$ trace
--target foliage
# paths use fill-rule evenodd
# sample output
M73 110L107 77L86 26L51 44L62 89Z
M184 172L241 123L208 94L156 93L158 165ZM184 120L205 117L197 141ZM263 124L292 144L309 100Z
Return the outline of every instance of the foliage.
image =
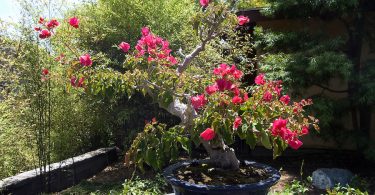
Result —
M161 175L157 175L153 180L148 180L136 178L132 180L125 180L124 184L123 185L123 189L122 194L125 195L144 195L142 194L149 195L164 194L163 190L167 185L165 181L162 177Z
M298 32L276 32L269 30L264 30L260 27L255 30L256 40L256 46L261 53L267 53L261 57L260 64L260 70L269 74L273 79L282 79L294 90L301 90L313 85L327 85L332 77L343 79L347 79L350 74L351 62L344 53L343 51L339 50L345 43L341 38L332 39L328 39L322 34L314 35L304 31ZM304 40L303 44L299 44L301 40Z
M72 187L58 193L63 195L80 194L101 195L109 195L107 194L114 195L122 194L120 193L123 187L123 182L122 182L100 183L91 181L83 181L78 184Z
M309 192L309 187L311 183L311 177L309 177L308 180L308 182L298 181L300 180L295 180L295 179L290 182L291 183L286 184L282 192L275 194L305 194Z
M274 154L274 158L280 155L286 148L288 144L295 149L300 148L292 143L299 143L298 137L308 133L308 127L311 126L318 130L317 121L313 116L306 117L302 108L312 104L311 100L303 100L300 102L295 102L289 105L289 96L281 94L282 89L281 82L273 81L266 81L261 74L256 79L256 86L252 87L250 98L241 88L237 88L239 82L229 73L229 67L223 64L213 70L216 75L216 82L206 88L206 103L201 107L199 112L201 115L197 117L195 122L196 126L192 135L193 140L197 143L200 141L198 136L204 127L210 127L215 131L216 137L211 141L213 145L219 145L223 141L230 146L234 141L236 136L244 140L252 149L259 142L268 149L273 149ZM287 121L282 128L277 126L278 121ZM220 85L227 86L231 86L231 88L225 89L220 89ZM217 86L216 92L211 90ZM226 84L221 83L226 82Z
M352 10L357 8L358 2L357 0L332 0L328 1L320 0L316 1L302 0L267 0L269 6L264 10L265 15L279 16L283 16L289 18L307 18L312 16L316 16L324 18L329 18L331 19L338 16L347 16Z
M331 195L367 195L369 194L368 189L369 188L368 184L366 180L357 176L356 176L352 179L351 183L345 186L337 185L333 188L331 189L327 189L326 194ZM307 179L302 181L294 179L290 183L286 184L282 192L275 192L271 194L306 194L313 193L312 190L313 186L312 185L312 179L311 177L307 177Z
M90 181L85 181L81 182L77 185L60 193L63 194L81 194L102 195L106 194L113 195L157 195L165 194L166 189L167 185L165 181L161 175L157 174L154 178L150 179L145 178L141 179L140 177L136 176L130 179L126 179L124 182L106 183L103 184Z
M269 149L274 149L274 157L278 156L289 145L296 150L303 144L297 137L307 134L310 124L317 130L317 120L312 117L305 117L303 107L313 104L310 99L289 105L289 95L281 96L281 81L265 81L262 74L256 78L256 86L252 88L250 98L245 90L240 88L243 72L234 65L230 67L223 63L213 71L216 77L209 73L213 64L189 66L193 59L202 51L213 46L209 42L216 41L225 36L229 45L226 49L230 51L228 61L239 61L243 68L247 66L248 60L242 55L243 60L236 60L241 54L242 50L250 50L246 45L237 52L233 46L241 40L235 38L236 34L229 35L237 27L249 22L248 18L234 15L235 1L216 1L203 6L201 11L195 13L191 22L195 34L201 43L188 55L181 54L182 59L177 58L170 48L170 43L150 30L151 24L141 30L142 35L135 46L135 50L129 53L130 44L123 42L119 46L125 54L125 60L121 68L114 54L105 50L109 45L94 44L94 52L83 52L76 48L77 42L85 44L85 39L81 37L83 26L98 23L111 25L111 21L102 21L94 17L87 23L79 24L77 17L70 18L75 20L75 24L64 23L57 29L60 24L56 19L39 18L40 27L35 28L39 37L38 41L45 44L44 48L31 44L37 58L25 52L22 57L32 68L30 74L25 76L30 79L31 88L26 94L35 94L31 100L30 122L35 124L37 143L42 146L39 153L50 162L51 134L57 132L53 128L56 123L62 129L68 120L63 120L61 124L52 119L52 109L60 107L52 107L52 94L77 93L86 92L88 103L101 96L104 102L110 104L109 109L98 110L105 113L111 113L112 106L125 94L129 97L139 92L149 96L163 108L181 118L181 126L175 126L166 130L166 125L153 120L151 124L147 124L144 131L137 136L127 154L126 163L132 161L142 169L144 162L155 169L160 169L168 162L177 158L179 143L185 150L190 151L190 142L186 134L189 133L193 141L207 144L212 148L219 148L223 151L234 142L234 136L238 136L254 148L257 140ZM111 10L119 8L115 2L100 1L87 6L101 6ZM197 96L192 96L215 79L215 83L206 89L208 104L204 94ZM201 133L203 127L212 127L209 137L204 135L208 129ZM51 46L60 54L53 61ZM84 120L97 120L94 112ZM71 84L64 88L64 78ZM111 125L104 125L104 135L107 129ZM93 7L84 7L80 10L89 10ZM63 116L67 112L63 111L57 116ZM104 43L110 43L108 39L103 39ZM136 12L136 18L143 15ZM100 133L93 136L102 138ZM90 20L81 16L83 21ZM236 130L240 125L242 130ZM116 26L109 29L116 30ZM80 122L84 128L85 123ZM43 156L47 152L49 156ZM59 67L68 64L63 68Z
M372 1L364 1L350 0L346 1L338 0L326 1L284 0L267 0L269 6L260 11L268 17L298 19L304 24L298 29L269 29L255 28L255 45L257 45L259 70L271 78L282 79L287 87L294 95L306 97L306 93L313 96L315 104L308 111L316 113L316 117L320 119L322 131L321 135L325 138L334 139L339 147L346 142L354 142L360 150L368 147L370 126L371 109L365 109L373 105L373 91L371 87L375 83L367 78L374 77L372 62L360 62L362 42L366 41L371 42L371 36L364 35L369 31L360 20L368 20L360 17L366 6L370 5ZM345 29L343 34L339 36L332 34L325 29L325 23L334 20L344 25ZM351 117L353 126L345 125L340 119ZM312 29L307 24L311 21L322 22ZM333 83L339 83L343 88L334 87Z
M247 9L252 8L267 7L268 5L267 1L265 0L240 0L238 3L238 9Z
M125 163L128 167L130 165L131 161L137 165L140 170L144 172L143 164L146 164L152 167L153 169L158 170L162 169L165 165L171 161L177 160L179 153L179 148L183 148L185 150L190 153L191 149L191 144L189 138L183 135L183 128L178 126L172 128L166 129L166 124L159 123L154 119L150 123L146 124L145 128L143 132L139 133L132 143L131 148L127 151L125 159Z
M33 167L36 159L35 151L32 147L32 132L30 126L25 121L19 119L25 119L25 113L29 104L13 94L21 89L20 84L23 76L17 72L17 66L14 59L16 56L16 43L12 42L7 36L1 36L0 39L1 44L0 53L0 117L0 163L0 178L8 177L20 171L24 171Z
M346 186L338 186L340 185L336 186L331 190L327 190L327 194L330 195L368 195L369 193L365 191L361 191L360 189L353 188L348 185Z
M23 2L27 8L23 11L24 16L22 22L23 26L6 26L18 32L14 34L6 33L0 39L1 43L0 64L0 98L1 126L0 133L1 153L0 178L13 175L21 171L43 166L47 163L59 161L67 158L96 148L110 145L113 139L110 121L111 117L111 104L97 96L87 96L83 98L82 91L66 89L65 71L62 63L55 61L47 41L38 42L34 33L28 29L29 21L29 16L35 14L33 8L39 9L42 1L31 6L27 2ZM46 69L50 71L45 74Z
M115 63L119 64L124 59L118 53L117 49L111 46L118 44L124 40L134 46L139 37L139 29L144 26L148 26L157 34L170 40L172 48L177 49L177 45L179 46L185 43L180 34L185 32L190 17L193 13L195 7L190 0L173 0L169 1L159 0L152 1L132 0L119 1L113 0L99 0L99 1L82 5L69 13L67 14L77 16L81 22L81 26L77 32L71 32L79 41L79 48L92 51L105 53Z

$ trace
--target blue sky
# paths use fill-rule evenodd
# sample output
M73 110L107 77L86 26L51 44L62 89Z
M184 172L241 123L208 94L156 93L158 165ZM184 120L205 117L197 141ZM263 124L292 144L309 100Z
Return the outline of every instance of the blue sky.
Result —
M19 4L18 3L16 0L0 0L0 19L9 22L14 22L18 20L20 16ZM75 6L73 5L82 2L82 0L60 0L61 3L62 1L64 5L69 7L70 6Z
M0 17L2 20L9 21L14 21L18 20L19 16L19 12L18 3L14 0L0 0Z

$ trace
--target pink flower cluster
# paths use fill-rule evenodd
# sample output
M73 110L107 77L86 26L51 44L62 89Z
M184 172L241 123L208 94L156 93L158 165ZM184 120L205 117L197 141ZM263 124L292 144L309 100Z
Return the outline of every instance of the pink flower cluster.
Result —
M302 111L303 109L303 107L308 106L313 104L313 103L312 99L306 99L308 100L303 99L299 102L294 102L293 108L293 112L296 113L298 113Z
M250 19L246 16L241 15L237 17L238 22L240 26L245 25L245 24L250 22Z
M60 25L60 24L56 19L52 19L49 21L46 20L42 17L40 17L38 23L42 26L36 27L33 29L38 32L39 32L39 38L41 39L45 39L51 37L52 34L54 29ZM75 17L69 19L69 24L75 28L78 28L79 23L79 19Z
M226 64L221 64L221 65L213 70L214 75L218 76L219 77L215 82L214 84L210 85L205 88L205 92L209 95L213 95L217 92L231 92L234 96L232 99L232 103L235 104L241 104L248 100L248 94L246 93L242 93L241 95L240 89L230 80L239 80L243 75L242 71L238 70L235 65L229 66ZM205 95L206 94L200 94L202 95L197 95L192 97L191 100L193 107L197 110L204 106L207 102Z
M43 17L40 17L38 23L42 26L38 27L36 27L33 29L40 33L39 34L39 38L43 39L51 37L53 30L61 24L55 19L51 19L50 21L45 20ZM89 54L85 54L81 56L80 55L79 60L81 65L83 66L90 67L92 64L91 56ZM83 87L84 80L84 76L78 79L74 76L72 76L71 79L71 85L74 87ZM77 28L79 27L79 20L77 17L73 17L69 19L69 23L72 27ZM42 80L45 79L48 73L48 69L44 69L42 72ZM61 55L54 60L59 61L65 56L63 54Z
M288 105L290 101L290 97L287 95L279 96L281 95L282 87L281 88L282 81L267 82L265 79L265 78L264 74L259 74L255 79L255 84L261 86L266 85L268 89L263 95L263 98L262 98L264 102L271 102L274 96L280 97L279 101L286 105Z
M308 127L304 126L300 132L294 131L291 130L287 128L287 123L289 122L285 119L280 118L278 119L277 119L273 122L271 131L272 135L276 137L278 136L286 142L292 148L296 150L301 147L303 143L298 139L298 136L305 135L309 133Z
M214 75L218 77L214 84L207 86L205 89L206 94L202 94L194 96L191 99L192 106L197 110L201 109L208 101L206 95L210 96L218 92L221 100L221 105L230 105L226 98L231 97L231 101L233 105L238 105L243 103L248 100L248 94L239 88L235 83L236 81L240 80L243 75L242 71L238 70L235 65L230 66L226 64L222 64L213 70ZM242 117L237 116L233 123L233 129L236 130L242 123ZM202 139L208 141L206 134L208 134L207 131L209 131L211 136L213 130L208 127L201 135Z
M69 22L70 26L71 26L75 28L79 28L79 24L80 20L76 17L73 17L69 19Z
M158 61L159 62L163 62L163 65L167 66L171 66L177 64L178 62L175 57L171 55L171 50L169 47L169 42L151 33L150 29L147 27L143 27L141 31L142 32L142 36L135 47L136 51L137 52L136 57L147 57L148 62ZM127 43L123 43L125 44L120 44L119 47L125 52L129 51L130 46L127 45Z
M74 76L72 76L70 81L72 86L75 87L84 87L84 82L85 78L83 77L79 78L79 79Z
M80 63L83 67L90 67L92 66L92 62L90 54L85 54L79 57ZM84 83L85 77L77 78L76 76L72 76L70 82L71 82L71 86L76 87L84 87Z
M45 20L43 17L40 17L38 23L42 26L38 27L35 27L34 30L38 32L39 32L39 38L43 39L48 38L52 35L52 30L61 24L55 19L51 19L50 21Z
M205 7L208 6L209 2L209 0L200 0L200 2L201 6Z
M191 97L191 103L194 108L195 109L197 110L201 108L207 103L207 98L206 100L205 94L200 94L202 95L198 95Z

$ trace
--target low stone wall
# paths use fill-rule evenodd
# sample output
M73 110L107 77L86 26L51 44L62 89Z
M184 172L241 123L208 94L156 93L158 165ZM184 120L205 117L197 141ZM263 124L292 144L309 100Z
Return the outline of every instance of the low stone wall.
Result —
M50 184L44 187L41 177L39 174L39 169L36 169L29 171L4 179L0 181L0 194L11 194L16 195L39 194L43 192L57 192L77 184L82 180L90 177L104 169L108 165L118 160L117 150L114 146L113 148L104 148L89 152L82 155L78 156L56 163L50 165L50 171L45 174L49 176Z

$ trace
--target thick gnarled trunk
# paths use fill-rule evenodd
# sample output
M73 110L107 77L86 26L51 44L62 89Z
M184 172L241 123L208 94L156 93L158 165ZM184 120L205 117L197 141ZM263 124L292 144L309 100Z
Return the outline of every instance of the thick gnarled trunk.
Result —
M239 168L239 161L236 156L233 148L231 148L228 146L219 138L221 141L217 144L213 144L209 142L202 140L201 141L210 158L209 163L216 167L224 169L235 170ZM181 120L181 124L187 128L192 128L193 124L193 120L197 115L197 114L191 105L185 104L176 99L166 108L168 112L180 118Z
M214 166L218 168L233 170L235 170L239 169L239 161L236 156L233 148L231 148L225 144L222 140L217 144L215 145L203 140L201 140L201 142L208 153L210 158L210 163Z

